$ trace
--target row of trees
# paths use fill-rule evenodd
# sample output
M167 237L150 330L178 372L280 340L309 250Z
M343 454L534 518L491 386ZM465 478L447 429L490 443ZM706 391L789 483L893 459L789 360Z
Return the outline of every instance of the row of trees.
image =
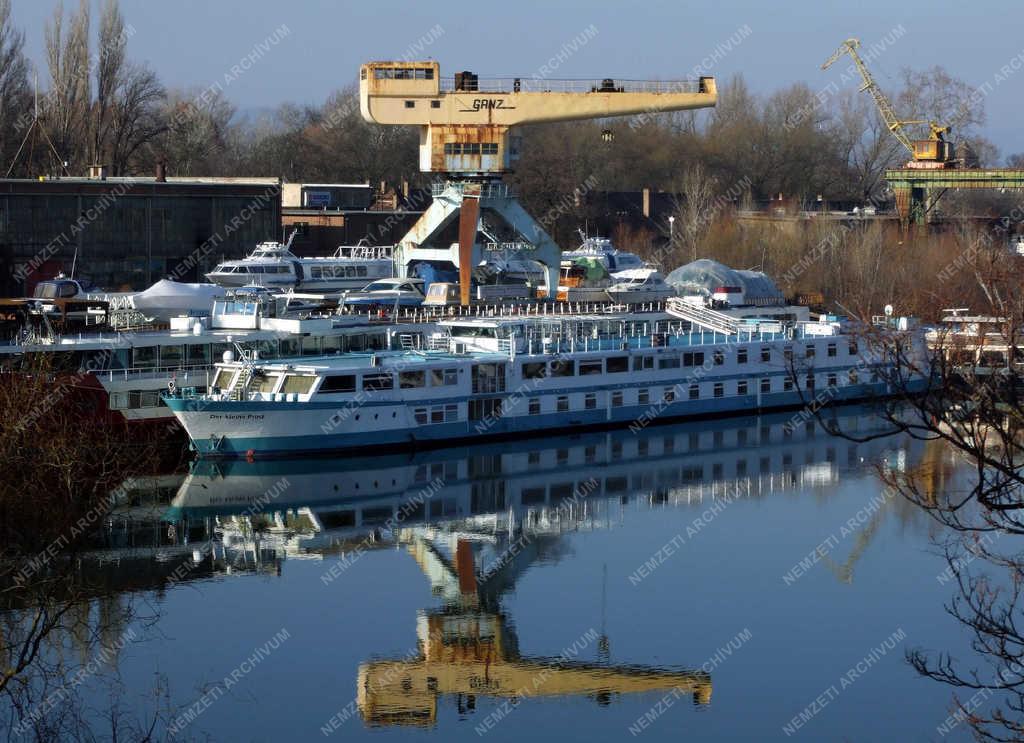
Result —
M175 175L280 175L290 180L418 182L415 130L369 124L360 116L355 85L335 92L319 105L284 105L262 117L241 116L221 92L165 89L154 71L128 57L128 46L135 29L125 23L117 0L105 0L94 40L88 0L81 0L77 11L67 14L59 6L45 30L47 68L39 108L58 155L75 175L94 163L107 165L113 174L149 174L162 158ZM740 75L720 84L720 100L714 111L671 113L621 119L524 128L524 154L515 173L531 208L540 209L594 177L600 190L627 190L645 187L679 192L681 171L699 162L723 188L743 180L754 199L782 193L789 197L866 200L880 192L883 169L908 157L882 123L869 97L858 93L855 86L814 89L800 82L766 96L753 93ZM903 70L895 100L898 110L915 119L955 122L955 137L969 158L987 165L997 164L998 151L977 132L985 118L983 101L972 100L972 89L938 67L923 71ZM10 0L0 0L0 152L6 169L32 121L32 83L24 49L25 34L11 25ZM13 173L21 175L56 171L56 159L48 145L18 159Z

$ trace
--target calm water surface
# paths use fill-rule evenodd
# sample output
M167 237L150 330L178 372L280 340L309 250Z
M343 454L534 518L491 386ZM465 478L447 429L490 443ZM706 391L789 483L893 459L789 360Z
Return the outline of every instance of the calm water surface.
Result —
M157 608L159 622L121 652L118 662L129 704L142 709L157 677L179 710L180 736L237 741L366 740L924 741L941 739L937 729L949 713L950 690L916 675L903 658L909 647L963 651L965 634L941 609L953 589L937 578L947 566L933 544L942 534L926 517L898 498L885 498L877 467L914 468L933 455L922 443L893 438L859 446L802 424L787 435L788 415L661 427L381 458L198 465L189 475L157 481L164 500L141 491L139 504L116 518L82 568ZM869 415L847 410L843 425L870 428Z

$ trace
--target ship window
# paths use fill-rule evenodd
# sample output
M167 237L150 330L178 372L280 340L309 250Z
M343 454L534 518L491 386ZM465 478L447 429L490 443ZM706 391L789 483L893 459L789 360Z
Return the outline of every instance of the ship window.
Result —
M771 380L768 378L761 379L760 388L761 393L771 393Z
M557 399L557 404L556 408L558 412L567 412L569 409L569 400L568 396L559 396Z
M597 398L596 393L587 393L585 396L585 403L584 405L585 409L596 409L597 403Z
M723 365L725 360L724 352L720 349L716 349L713 356L715 365Z
M260 375L254 373L250 390L254 392L265 393L272 392L280 377L278 374L266 374Z
M805 384L807 390L814 390L815 386L815 377L813 373L807 375L806 380L806 386Z
M634 362L633 367L634 371L653 369L654 367L654 357L649 355L643 355L641 356L634 357Z
M160 346L160 358L162 366L176 366L181 364L183 360L184 348L181 346Z
M445 418L446 422L454 422L458 420L458 406L455 404L448 404L444 406L445 414Z
M428 414L426 408L416 408L414 411L414 418L417 424L423 425L427 423L428 419Z
M790 345L784 348L784 359L788 362L793 360L793 349Z
M217 373L213 381L213 386L219 389L224 390L228 389L235 372L233 369L222 368Z
M579 376L587 375L602 374L602 363L599 359L592 361L580 361L579 366Z
M355 379L355 375L337 375L325 377L318 391L321 392L354 392L356 388Z
M858 352L858 346L856 341L849 341L849 355L856 355Z
M683 353L683 365L687 367L699 366L703 366L704 362L704 352L698 352L694 353Z
M649 404L649 391L646 387L638 390L638 404L644 405Z
M411 109L415 107L415 101L413 100L405 100L404 103L404 107L408 109Z
M699 399L700 394L699 385L697 384L692 384L689 388L688 394L690 400L694 400Z
M543 362L531 362L522 364L522 377L525 379L531 379L544 378L546 371L546 364Z
M430 370L432 386L438 386L453 385L457 384L457 370L452 367L447 369L434 369Z
M805 350L805 358L814 358L815 354L815 348L813 344L807 344Z
M792 391L793 387L793 379L787 376L784 380L784 391Z
M676 355L659 358L658 363L659 368L661 369L680 368L680 357Z
M367 268L364 266L357 266L356 269L357 276L362 277L367 276Z
M616 391L612 393L611 400L611 407L621 407L623 404L623 391Z
M745 347L737 350L737 364L746 364L748 359L748 351Z
M761 362L769 362L771 357L771 351L769 347L761 347Z
M157 366L157 346L151 347L137 347L133 349L133 368L147 368Z
M827 350L827 357L833 357L837 356L837 348L836 343L828 343Z
M393 377L389 374L368 374L363 376L362 387L364 391L383 390L388 390L393 389L394 383Z
M444 423L444 408L441 406L436 406L431 409L431 424Z
M857 371L855 369L851 369L848 373L849 384L857 384L859 379Z
M425 372L421 370L415 371L404 371L399 373L399 386L403 389L419 388L425 386Z
M432 109L433 108L440 108L440 100L431 100L430 104Z
M340 336L330 336L322 338L322 351L325 355L329 354L340 353L343 349L344 339ZM282 343L282 356L284 356L283 347L283 340Z
M539 415L541 411L541 403L540 398L533 397L529 399L528 404L528 415Z
M208 365L211 359L210 348L209 344L194 344L187 347L187 360L190 365Z
M675 397L675 387L665 387L663 390L663 400L668 403L674 401Z
M321 279L323 276L323 269L320 267L312 267L310 270L310 277L313 279Z
M610 357L606 359L606 367L607 373L620 373L628 371L628 356L621 356L619 357Z
M301 375L287 374L280 391L284 393L290 393L307 394L309 393L316 378L314 375Z
M748 385L747 381L737 381L737 395L746 395L748 392Z
M560 360L551 362L550 369L550 376L555 377L560 377L573 376L575 373L575 362L571 360L565 360Z
M481 150L482 154L487 155L496 155L498 152L498 147L497 143L483 143L481 146Z
M320 354L320 338L312 336L304 336L302 339L302 356L315 356Z
M837 376L834 372L827 375L827 386L833 387L837 385Z
M714 383L713 394L715 398L720 398L724 396L724 383Z

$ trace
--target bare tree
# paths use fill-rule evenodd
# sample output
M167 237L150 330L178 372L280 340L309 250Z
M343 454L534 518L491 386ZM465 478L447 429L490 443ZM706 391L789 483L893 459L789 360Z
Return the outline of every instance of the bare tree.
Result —
M89 43L90 11L87 0L80 0L79 10L68 18L66 31L63 5L58 5L51 20L46 26L45 32L47 60L51 81L51 88L46 100L47 115L58 151L65 153L73 165L80 168L88 158L87 145L81 135L88 130L91 99L90 84Z
M28 80L28 64L23 50L24 44L24 33L14 28L11 22L11 0L0 0L0 156L6 164L14 154L23 136L27 121L25 114L30 103L30 96Z
M95 67L96 97L92 107L92 158L94 162L102 162L108 150L107 145L111 132L114 109L119 88L122 82L126 60L126 51L127 39L123 20L117 0L106 0L101 14L98 42L98 50Z
M676 223L671 231L674 242L673 249L677 259L685 255L687 260L697 260L703 240L715 218L716 181L708 173L702 165L698 163L685 169L678 183L684 198L675 204L674 215Z

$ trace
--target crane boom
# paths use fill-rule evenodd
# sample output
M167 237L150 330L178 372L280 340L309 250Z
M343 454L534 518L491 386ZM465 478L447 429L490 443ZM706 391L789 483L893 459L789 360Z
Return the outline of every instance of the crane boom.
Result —
M871 95L887 127L900 143L914 156L915 150L912 142L903 129L905 123L898 118L890 102L876 82L857 51L860 44L859 39L851 38L846 40L822 66L822 70L828 69L832 64L845 54L849 54L863 79L863 84L860 90L867 90Z

